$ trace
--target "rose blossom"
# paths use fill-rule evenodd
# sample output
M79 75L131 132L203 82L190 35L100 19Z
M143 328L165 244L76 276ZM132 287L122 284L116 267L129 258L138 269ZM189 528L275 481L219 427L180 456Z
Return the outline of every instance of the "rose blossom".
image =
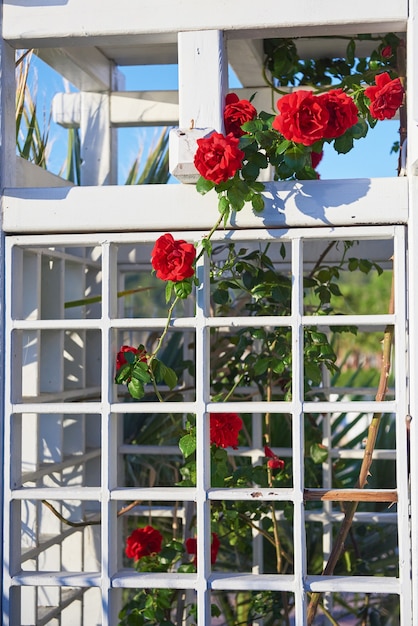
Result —
M285 462L281 459L267 446L265 446L264 449L265 456L268 458L267 464L268 468L273 469L280 469L280 470L284 469L285 463Z
M185 546L188 554L194 555L192 562L197 566L197 542L196 538L188 538L185 542ZM213 565L216 561L217 556L220 545L220 541L217 533L213 532L212 531L211 552L211 564Z
M401 82L399 78L391 79L389 74L386 72L381 74L376 75L375 80L376 85L367 87L364 92L371 102L369 109L372 116L376 119L380 120L393 118L397 110L402 104L404 92Z
M236 449L238 446L238 435L243 425L242 420L238 414L234 413L214 413L210 415L210 443L219 447L226 448L230 446Z
M319 152L320 153L313 151L311 153L311 164L313 169L317 169L316 168L319 164L321 161L323 157L323 151Z
M330 114L327 107L323 101L318 97L314 96L312 91L306 90L298 90L298 91L285 95L277 101L277 107L280 113L275 118L272 126L288 140L308 146L313 144L317 141L326 137L325 132L328 126Z
M325 106L329 114L329 119L328 124L325 130L324 137L328 139L338 137L344 134L346 130L356 124L358 120L358 110L356 105L352 99L340 88L335 90L331 90L318 96L318 98Z
M125 353L129 352L133 354L138 357L141 362L146 362L146 351L142 349L140 350L134 347L126 345L122 345L120 349L117 354L116 361L116 369L119 370L123 365L127 363L126 356L125 358Z
M216 184L226 181L234 176L237 170L241 168L243 159L246 154L238 148L239 140L230 133L225 136L220 133L214 132L209 136L197 140L198 147L194 159L194 163L199 173L206 179Z
M232 133L234 137L240 137L245 134L241 127L245 122L253 120L257 116L257 112L254 106L247 100L240 100L234 92L226 96L226 104L224 110L224 120L226 133Z
M144 557L161 552L163 537L161 533L150 525L143 528L136 528L126 540L126 546L125 553L128 558L132 558L136 561Z
M386 59L391 57L394 54L390 45L386 45L381 51L381 56Z
M177 282L181 281L194 275L194 270L193 265L196 255L196 250L193 244L188 243L183 240L175 240L171 234L167 233L158 238L151 253L151 260L152 266L156 271L156 276L163 280Z

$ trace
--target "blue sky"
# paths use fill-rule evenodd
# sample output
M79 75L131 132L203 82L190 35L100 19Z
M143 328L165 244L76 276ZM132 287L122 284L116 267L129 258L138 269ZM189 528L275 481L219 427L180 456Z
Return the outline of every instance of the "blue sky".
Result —
M345 155L338 155L330 145L326 145L323 159L317 169L322 179L351 178L365 178L396 176L398 156L390 153L393 143L399 139L399 121L379 121L374 129L370 130L366 138L356 141L354 149ZM177 66L167 65L165 66L132 67L120 68L126 79L125 89L130 90L178 89ZM132 128L119 129L119 183L123 185L130 167L141 149L144 155L158 133L158 129ZM54 93L64 91L64 85L61 77L38 59L33 57L33 80L37 87L38 110L48 117L50 101ZM52 144L49 162L49 169L57 174L66 159L66 143L67 131L51 122L50 136ZM231 73L230 78L231 89L240 85L235 76Z

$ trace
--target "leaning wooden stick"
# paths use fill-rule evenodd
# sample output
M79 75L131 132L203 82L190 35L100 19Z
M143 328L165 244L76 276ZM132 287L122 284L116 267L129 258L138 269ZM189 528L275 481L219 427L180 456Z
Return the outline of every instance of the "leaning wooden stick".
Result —
M332 575L343 550L345 541L352 525L353 519L358 506L358 501L351 501L345 506L344 517L338 535L335 541L327 563L321 575ZM372 463L374 450L381 419L382 413L374 413L368 431L367 441L359 474L355 489L363 489L366 484ZM382 364L378 388L375 398L376 401L383 401L386 395L388 387L388 379L390 371L391 361L391 352L393 341L394 329L393 325L388 325L384 330ZM307 616L307 626L311 626L315 617L321 597L321 592L314 592L311 596ZM392 278L392 286L389 307L389 314L394 314L394 282Z

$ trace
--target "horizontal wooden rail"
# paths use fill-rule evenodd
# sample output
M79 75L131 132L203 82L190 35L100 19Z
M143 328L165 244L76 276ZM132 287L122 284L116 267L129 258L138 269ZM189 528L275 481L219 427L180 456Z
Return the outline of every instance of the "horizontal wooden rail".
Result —
M368 489L304 489L304 501L338 501L361 502L398 502L397 490Z

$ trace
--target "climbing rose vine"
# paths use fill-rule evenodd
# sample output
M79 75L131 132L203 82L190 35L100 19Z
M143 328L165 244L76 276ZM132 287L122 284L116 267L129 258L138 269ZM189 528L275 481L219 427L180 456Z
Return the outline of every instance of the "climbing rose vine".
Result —
M323 158L325 144L330 144L340 154L349 152L379 120L392 119L404 101L404 87L394 65L400 41L391 33L382 39L368 61L356 60L354 39L347 45L347 60L305 64L297 57L296 46L291 40L274 40L266 43L266 79L275 94L274 110L258 112L251 100L241 99L234 93L227 94L224 105L224 129L216 129L197 140L194 164L199 175L196 187L201 195L214 191L218 197L219 218L209 233L199 242L190 242L166 233L157 238L151 254L151 264L157 278L166 284L167 321L153 349L123 345L117 352L115 382L126 385L131 398L142 401L148 387L160 401L170 398L173 390L177 392L177 373L158 358L169 329L176 304L190 295L199 284L196 274L196 264L205 253L212 257L211 236L247 203L256 214L264 209L264 187L259 173L269 167L274 180L318 179L317 167ZM214 412L204 416L186 415L182 423L178 445L185 462L178 468L178 486L195 488L197 479L196 438L197 420L209 419L210 485L215 488L248 487L256 499L259 487L292 486L291 462L284 461L273 447L270 414L264 414L263 443L258 458L246 457L247 463L232 458L248 438L249 417L231 412ZM256 388L264 401L275 393L282 401L291 398L291 354L289 333L282 327L271 329L250 327L237 329L232 338L223 338L213 348L225 359L225 344L232 353L219 372L213 367L212 402L228 401L238 385ZM226 260L212 271L213 290L211 296L216 306L227 307L231 302L230 291L242 290L245 315L290 315L288 277L279 275L266 250L261 252L235 251L233 244L225 243L229 250ZM276 506L270 502L224 502L213 500L211 504L210 558L212 567L225 546L239 553L247 549L248 537L259 531L274 549L277 573L287 573L286 548L282 544ZM149 525L133 529L126 541L125 555L138 571L192 573L198 568L196 529L193 536L181 541ZM162 624L172 626L173 611L178 591L169 589L140 590L120 613L121 624ZM328 337L316 328L305 328L305 385L312 390L321 383L323 367L334 373L336 357ZM329 309L332 296L341 294L334 279L339 271L318 264L309 276L307 287L318 300L318 313ZM316 433L308 451L314 463L322 463L324 452ZM285 506L282 511L284 525L293 515ZM361 259L363 270L367 273L374 264ZM197 620L194 606L188 606L188 616ZM349 267L358 267L358 259L349 258ZM189 376L194 364L189 362L184 364ZM282 615L291 614L287 604ZM161 392L161 382L169 391ZM186 536L196 522L192 520ZM342 269L348 247L343 253ZM256 619L264 619L262 611Z

